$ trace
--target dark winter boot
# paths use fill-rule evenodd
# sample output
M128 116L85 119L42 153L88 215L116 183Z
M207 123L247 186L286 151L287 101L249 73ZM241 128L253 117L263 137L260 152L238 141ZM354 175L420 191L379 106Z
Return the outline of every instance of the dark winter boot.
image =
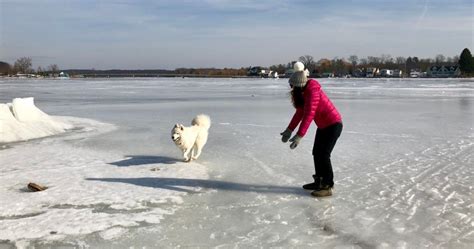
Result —
M320 188L321 178L316 176L317 175L313 175L314 182L312 183L310 183L303 185L303 188L307 190L318 190Z
M323 185L321 185L319 189L315 190L311 193L312 196L317 197L323 197L332 196L332 186L325 184Z

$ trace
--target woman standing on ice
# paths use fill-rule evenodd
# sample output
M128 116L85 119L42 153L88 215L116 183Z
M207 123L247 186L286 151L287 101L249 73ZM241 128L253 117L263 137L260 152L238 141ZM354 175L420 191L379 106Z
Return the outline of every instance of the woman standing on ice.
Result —
M314 79L307 79L303 63L297 61L294 65L294 71L289 80L290 87L292 88L291 92L292 104L297 109L286 130L281 133L283 142L291 141L290 148L295 149L305 135L312 121L316 122L317 129L312 152L313 156L315 169L314 182L303 185L303 189L313 190L312 195L317 197L332 196L333 178L333 172L330 157L333 149L342 131L343 126L341 116L335 107L321 88L321 85ZM299 124L299 128L295 136L290 139L292 133Z

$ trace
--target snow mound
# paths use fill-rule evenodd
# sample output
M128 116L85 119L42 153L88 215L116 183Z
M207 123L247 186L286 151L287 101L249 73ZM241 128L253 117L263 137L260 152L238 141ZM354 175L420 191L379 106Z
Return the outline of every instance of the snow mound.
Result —
M69 123L48 115L35 106L33 97L26 98L17 98L13 99L12 103L0 103L0 143L5 143L18 141L22 141L54 135L62 133L69 129L73 129L73 125Z

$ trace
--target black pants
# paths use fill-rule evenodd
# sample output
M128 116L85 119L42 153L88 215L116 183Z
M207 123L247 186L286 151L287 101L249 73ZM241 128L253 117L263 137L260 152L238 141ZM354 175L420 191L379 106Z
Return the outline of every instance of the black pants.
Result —
M342 131L343 126L342 123L337 123L321 129L319 127L317 130L313 148L313 155L316 177L322 178L322 184L327 185L334 186L333 173L331 161L331 153Z

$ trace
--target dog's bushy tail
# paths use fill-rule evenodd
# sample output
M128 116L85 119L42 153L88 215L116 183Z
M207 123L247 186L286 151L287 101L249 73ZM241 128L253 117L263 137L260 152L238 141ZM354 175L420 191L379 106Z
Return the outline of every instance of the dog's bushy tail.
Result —
M204 114L198 114L192 121L192 125L197 125L203 127L207 129L209 129L211 125L211 121L209 116Z

